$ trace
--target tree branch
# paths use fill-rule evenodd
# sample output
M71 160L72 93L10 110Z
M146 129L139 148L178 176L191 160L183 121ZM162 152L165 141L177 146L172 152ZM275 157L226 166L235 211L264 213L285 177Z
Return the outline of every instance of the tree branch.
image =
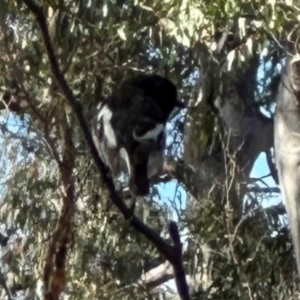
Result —
M0 110L9 109L9 110L17 113L21 113L28 109L28 103L25 102L27 101L21 100L22 101L17 101L13 95L10 92L6 91L3 96L1 100L0 98Z
M280 193L280 189L277 187L263 187L253 186L255 187L251 187L247 188L248 193L249 192L260 193Z
M166 180L175 179L176 179L186 187L190 194L192 194L195 199L201 199L203 194L203 188L206 183L204 181L209 181L209 175L205 174L199 174L199 172L195 172L194 168L187 164L182 160L175 160L169 159L165 164L165 168L168 169L167 172ZM204 166L202 170L205 170Z
M72 236L72 224L75 208L75 184L73 174L75 159L73 142L71 138L70 127L67 121L67 118L63 109L61 115L60 122L58 122L59 127L58 131L61 135L62 153L62 160L58 162L62 180L63 189L64 191L62 199L63 204L60 217L58 223L57 228L53 236L47 253L44 271L45 299L54 300L58 299L65 286L66 278L66 264L68 248L69 248Z
M172 222L170 225L170 233L174 243L174 246L170 245L150 228L140 221L137 217L133 216L131 211L125 204L123 200L116 191L114 185L113 181L108 172L107 168L101 160L99 156L92 138L89 126L83 113L82 105L77 101L65 78L60 69L51 41L45 17L42 6L38 5L34 0L24 0L24 2L35 16L39 25L45 45L50 63L51 68L53 75L58 83L63 93L73 110L77 118L80 127L84 135L87 144L93 158L100 173L101 179L107 189L110 198L124 217L124 218L128 220L133 228L145 236L148 240L152 242L157 249L172 265L175 273L178 277L176 280L178 291L182 300L189 300L191 299L189 294L184 272L181 253L182 253L181 245L178 230L176 224Z
M166 263L161 264L155 268L149 271L142 275L140 282L145 284L146 288L151 289L155 288L160 285L169 280L174 278L174 274L172 270L172 268L169 262L164 262Z
M171 262L173 266L176 284L178 292L182 300L183 299L190 299L188 286L187 283L184 269L183 265L182 254L182 246L179 233L178 228L175 222L171 221L169 225L169 233L174 245L175 255L175 260Z

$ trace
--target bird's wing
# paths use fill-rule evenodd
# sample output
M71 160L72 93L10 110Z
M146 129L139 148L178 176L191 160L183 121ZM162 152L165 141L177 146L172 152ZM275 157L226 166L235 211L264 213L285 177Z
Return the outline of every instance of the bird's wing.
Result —
M111 117L111 113L106 105L102 105L96 116L93 119L91 123L91 131L93 140L97 149L99 155L101 159L109 168L113 173L116 177L121 172L122 164L120 158L117 137L112 126L110 121Z

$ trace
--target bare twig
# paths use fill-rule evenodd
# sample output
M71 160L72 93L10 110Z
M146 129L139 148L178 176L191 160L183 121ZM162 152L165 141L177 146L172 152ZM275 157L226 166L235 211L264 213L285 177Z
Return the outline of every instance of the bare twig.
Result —
M160 253L172 264L176 278L177 288L182 300L189 300L191 299L189 294L184 272L182 260L182 249L179 236L178 229L175 223L171 221L170 228L170 232L174 245L170 245L153 230L147 226L136 217L132 215L131 211L125 204L123 200L116 191L113 181L108 172L107 168L101 160L94 144L90 131L89 126L83 113L83 110L81 105L76 99L65 78L60 69L51 41L45 16L43 11L43 7L38 4L33 0L24 0L24 2L35 16L39 25L46 48L52 72L59 85L62 90L64 95L72 108L76 116L85 138L87 144L91 152L93 158L100 173L102 181L105 185L110 198L124 217L124 218L128 220L133 228L145 236L148 240L152 242Z
M173 261L169 261L172 263L174 271L175 279L177 287L178 292L182 300L183 299L190 299L189 291L188 286L186 280L184 269L182 261L182 246L179 233L178 228L175 222L171 221L169 227L169 233L174 245L175 254L175 258L177 258L172 262Z
M280 193L280 189L277 187L263 187L253 186L255 187L251 187L247 188L248 193L249 192L260 193Z

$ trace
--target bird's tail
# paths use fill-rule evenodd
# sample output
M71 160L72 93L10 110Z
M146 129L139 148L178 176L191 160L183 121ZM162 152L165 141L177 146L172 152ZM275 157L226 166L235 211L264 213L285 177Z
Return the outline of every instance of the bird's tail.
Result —
M150 185L149 187L149 182L147 174L147 170L148 160L144 159L143 160L135 163L132 167L132 172L130 182L130 188L133 193L137 196L145 196L149 193Z
M150 185L148 177L148 161L150 153L149 152L147 148L143 145L139 145L134 151L134 152L130 154L131 164L131 165L130 188L132 193L137 196L144 196L148 194L149 193Z

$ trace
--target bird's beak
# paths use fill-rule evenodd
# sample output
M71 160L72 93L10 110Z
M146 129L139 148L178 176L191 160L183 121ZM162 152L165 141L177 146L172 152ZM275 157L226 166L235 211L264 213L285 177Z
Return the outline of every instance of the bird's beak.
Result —
M176 106L182 109L186 108L186 107L185 103L181 102L183 101L177 100L176 102Z

